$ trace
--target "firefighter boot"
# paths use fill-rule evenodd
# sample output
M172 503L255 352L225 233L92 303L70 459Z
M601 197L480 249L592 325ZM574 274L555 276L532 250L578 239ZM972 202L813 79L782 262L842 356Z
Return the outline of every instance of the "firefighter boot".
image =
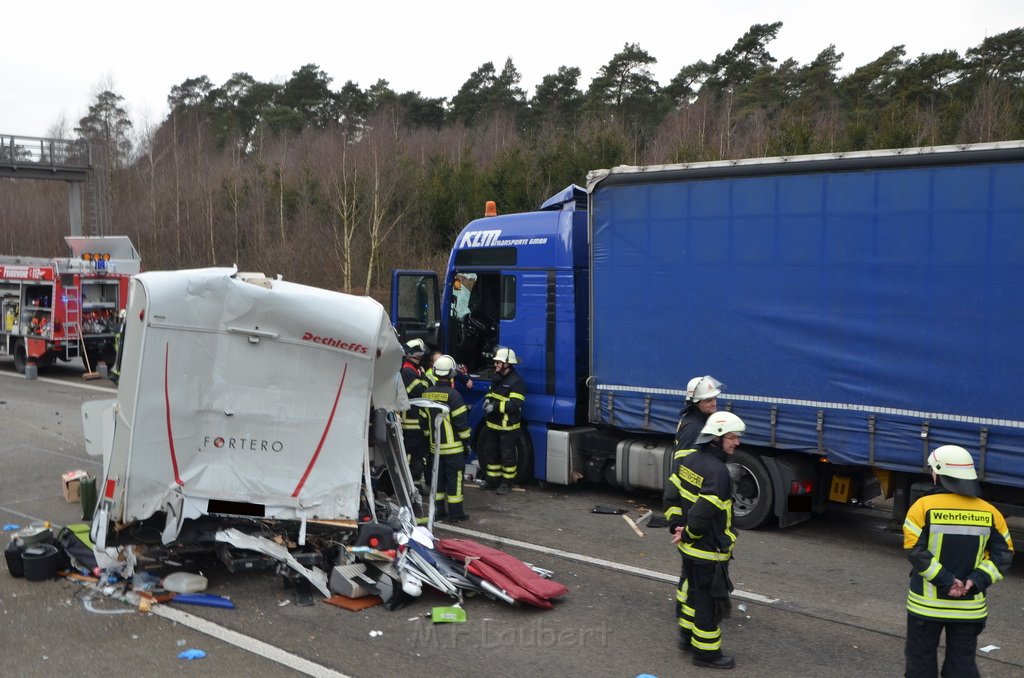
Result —
M678 640L678 645L680 649L684 652L688 653L692 651L691 638L691 634L680 630L680 636Z
M511 486L508 482L504 481L496 488L495 493L499 495L505 495L511 493Z
M733 669L735 666L735 661L733 657L720 654L718 655L709 657L707 656L703 657L694 656L692 662L694 666L718 669Z

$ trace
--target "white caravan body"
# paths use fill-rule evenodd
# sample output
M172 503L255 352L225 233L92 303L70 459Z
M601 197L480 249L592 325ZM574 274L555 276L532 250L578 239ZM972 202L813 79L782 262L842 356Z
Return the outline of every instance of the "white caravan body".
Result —
M143 273L133 277L128 304L117 403L103 416L85 414L88 439L103 441L104 472L93 536L102 549L109 523L125 525L165 511L164 544L176 539L182 520L212 513L236 513L276 519L357 519L367 454L371 406L396 411L409 407L399 375L403 351L384 309L374 300L219 268Z

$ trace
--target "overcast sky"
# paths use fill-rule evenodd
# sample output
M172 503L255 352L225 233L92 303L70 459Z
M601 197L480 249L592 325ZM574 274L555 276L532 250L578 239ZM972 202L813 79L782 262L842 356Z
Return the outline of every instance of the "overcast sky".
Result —
M684 66L727 50L754 23L784 22L777 39L767 47L778 61L791 57L805 65L831 43L843 54L843 73L874 60L893 45L905 44L908 58L952 48L962 53L989 37L1024 25L1024 0L861 0L841 3L822 0L585 0L570 3L557 0L419 0L333 0L166 0L18 0L4 3L0 19L0 135L43 136L62 118L72 130L101 90L111 88L122 96L136 127L159 123L167 113L166 98L172 86L204 74L217 86L241 70L262 81L283 82L302 65L314 62L332 78L332 90L352 79L364 89L384 77L397 92L415 90L427 97L452 97L477 67L490 60L499 71L509 56L523 77L520 84L530 96L543 77L566 65L582 68L581 88L627 43L636 43L659 61L651 70L663 86Z

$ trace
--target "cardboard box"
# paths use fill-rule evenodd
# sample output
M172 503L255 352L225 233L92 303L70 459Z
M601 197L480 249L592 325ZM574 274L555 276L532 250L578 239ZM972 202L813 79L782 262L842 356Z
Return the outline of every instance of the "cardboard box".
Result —
M65 500L69 503L77 503L81 501L80 494L80 483L81 479L87 477L88 473L82 470L75 470L62 474L63 493Z

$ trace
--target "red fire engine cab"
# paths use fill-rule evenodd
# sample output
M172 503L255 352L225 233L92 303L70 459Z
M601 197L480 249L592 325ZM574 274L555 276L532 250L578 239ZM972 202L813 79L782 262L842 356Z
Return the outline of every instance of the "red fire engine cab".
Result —
M0 355L12 355L16 371L23 373L29 360L43 368L56 360L69 361L81 357L88 369L94 369L99 360L113 364L120 311L126 307L130 276L141 271L141 258L127 236L80 237L65 237L72 254L66 258L44 258L0 255Z

